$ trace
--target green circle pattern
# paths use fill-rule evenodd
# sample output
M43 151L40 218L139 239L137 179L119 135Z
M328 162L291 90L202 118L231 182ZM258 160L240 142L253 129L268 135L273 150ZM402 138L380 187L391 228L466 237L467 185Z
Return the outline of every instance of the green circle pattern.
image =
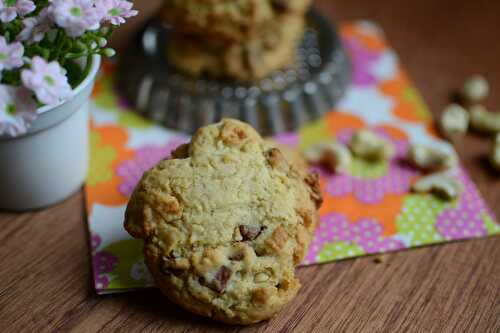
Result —
M338 242L330 243L324 246L321 250L317 256L318 262L326 262L348 258L360 256L365 254L364 250L360 246L351 243L347 243L343 241Z
M357 158L353 158L348 170L348 173L353 177L364 179L376 179L380 178L384 176L388 173L389 166L388 162L373 162L367 161Z
M396 219L396 224L399 235L408 236L409 242L408 246L416 246L438 242L444 240L438 232L434 226L438 217L445 209L450 207L450 204L443 201L430 195L424 195L410 194L404 200L402 210Z

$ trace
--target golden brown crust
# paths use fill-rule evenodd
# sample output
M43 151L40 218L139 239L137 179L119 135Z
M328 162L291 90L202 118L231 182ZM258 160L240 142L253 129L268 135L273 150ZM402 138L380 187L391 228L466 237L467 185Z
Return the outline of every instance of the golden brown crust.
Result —
M270 318L294 298L300 285L293 271L303 258L311 240L318 217L313 189L306 181L305 171L299 171L295 165L289 163L280 150L265 143L250 126L235 120L225 120L198 130L191 143L180 148L173 154L180 158L163 161L146 173L133 193L125 214L125 227L130 234L145 241L144 251L147 265L160 289L174 302L193 312L228 323L249 324Z

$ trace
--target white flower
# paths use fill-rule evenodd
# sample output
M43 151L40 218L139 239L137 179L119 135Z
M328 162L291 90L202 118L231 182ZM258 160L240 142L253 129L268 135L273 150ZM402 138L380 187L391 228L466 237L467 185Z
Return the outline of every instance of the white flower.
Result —
M35 101L32 97L30 91L23 87L16 87L5 85L0 85L0 136L5 136L14 137L20 135L25 134L29 128L31 124L37 117L37 106Z
M21 72L21 78L24 86L35 92L37 99L42 103L48 105L52 105L57 103L70 97L71 93L71 88L65 75L65 70L55 61L48 63L42 57L35 56L32 60L31 69L26 69Z
M0 0L0 21L5 22L9 22L15 19L18 15L22 17L34 11L36 7L33 1L27 0Z
M17 41L25 41L29 44L39 42L44 38L46 33L51 29L52 25L47 8L44 8L38 15L34 17L25 18L22 22L23 22L24 27L17 37Z
M24 52L24 48L22 44L18 42L13 42L15 43L8 44L6 40L3 36L0 36L0 72L5 69L9 70L23 66L23 59L22 59Z
M56 24L60 27L64 28L65 32L71 37L78 37L85 33L88 30L95 30L99 28L99 24L101 17L92 0L53 0L49 6L49 13Z
M125 18L129 18L137 15L138 11L132 9L133 3L129 1L123 0L96 0L96 6L99 12L102 16L102 20L105 22L109 22L114 25L119 25L125 23Z

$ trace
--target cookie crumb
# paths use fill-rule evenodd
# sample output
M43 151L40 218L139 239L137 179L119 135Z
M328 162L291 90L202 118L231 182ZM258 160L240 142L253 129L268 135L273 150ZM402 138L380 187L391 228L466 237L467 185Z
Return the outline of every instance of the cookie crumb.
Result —
M384 259L381 257L375 257L373 260L374 263L379 264L384 262Z

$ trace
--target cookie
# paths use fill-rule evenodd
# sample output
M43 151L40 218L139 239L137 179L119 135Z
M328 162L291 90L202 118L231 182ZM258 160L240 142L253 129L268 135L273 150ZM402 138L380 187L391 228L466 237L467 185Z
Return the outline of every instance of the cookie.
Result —
M162 15L163 19L172 25L179 31L190 34L195 34L233 43L253 38L263 24L274 21L282 15L287 14L298 16L303 16L311 4L311 0L202 0L165 0Z
M305 22L302 17L294 16L283 16L280 20L272 23L256 38L239 43L226 45L215 40L209 40L190 35L175 35L168 47L169 63L186 74L197 77L204 75L217 78L227 78L245 82L261 80L274 71L294 65L297 48L303 36Z
M300 286L294 272L295 268L303 259L318 221L317 210L321 203L317 176L299 171L287 161L280 150L263 141L254 129L242 122L228 119L198 130L190 143L182 146L173 152L172 159L164 160L145 174L132 195L125 214L125 228L133 237L143 239L146 263L157 285L170 300L195 313L228 323L241 324L255 323L272 317L294 298Z

